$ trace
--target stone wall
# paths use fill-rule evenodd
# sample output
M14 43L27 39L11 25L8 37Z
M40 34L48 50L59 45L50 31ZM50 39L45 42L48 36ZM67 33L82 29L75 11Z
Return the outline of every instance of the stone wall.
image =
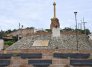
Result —
M76 39L76 35L67 35L61 34L61 36L57 38L53 37L50 36L52 35L37 35L25 37L20 40L17 42L13 44L13 45L6 49L7 50L15 50L18 49L16 50L21 49L61 49L72 50L76 50L77 49L77 45L76 42L77 44ZM81 50L92 50L92 46L89 42L88 37L84 35L78 35L78 49ZM36 41L37 40L49 40L49 43L47 47L44 47L42 46L43 47L39 46L41 47L32 46L35 40Z

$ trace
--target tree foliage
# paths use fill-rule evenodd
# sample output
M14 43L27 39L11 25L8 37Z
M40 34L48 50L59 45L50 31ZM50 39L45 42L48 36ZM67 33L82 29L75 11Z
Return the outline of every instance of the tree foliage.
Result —
M44 29L48 32L51 32L51 29Z
M74 29L67 27L66 27L62 30L65 31L73 31Z
M9 46L13 44L14 43L16 42L13 41L5 41L4 43L5 45L9 45Z
M77 29L77 31L83 34L89 35L91 33L89 29L81 30L83 29ZM61 30L64 31L76 31L76 29L72 29L72 28L67 27Z

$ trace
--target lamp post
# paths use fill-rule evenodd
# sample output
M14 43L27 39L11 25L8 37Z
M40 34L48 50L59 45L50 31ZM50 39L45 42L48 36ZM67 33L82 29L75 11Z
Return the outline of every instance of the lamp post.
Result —
M86 36L86 25L84 25L88 22L83 22L84 30Z
M76 46L78 52L78 36L77 25L77 12L74 12L75 16L76 27L75 31L76 29Z
M84 32L86 36L86 28L85 24L88 23L84 21L84 16L83 18L83 23L82 21L84 28Z

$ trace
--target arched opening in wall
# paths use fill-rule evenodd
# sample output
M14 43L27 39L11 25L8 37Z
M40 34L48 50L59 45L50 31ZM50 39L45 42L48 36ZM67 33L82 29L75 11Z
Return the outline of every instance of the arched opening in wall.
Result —
M34 67L49 67L49 65L34 65Z
M50 67L48 66L52 64L52 60L28 60L28 64L34 65L32 66L35 67Z

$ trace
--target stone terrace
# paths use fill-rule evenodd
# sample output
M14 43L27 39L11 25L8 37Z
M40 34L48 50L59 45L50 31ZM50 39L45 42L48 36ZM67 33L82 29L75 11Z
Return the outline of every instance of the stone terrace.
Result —
M22 39L15 43L11 46L6 49L7 50L13 50L28 49L67 49L68 51L68 49L72 50L76 50L76 48L77 50L76 45L77 47L76 42L77 44L76 39L76 35L72 35L68 34L70 35L66 34L68 35L61 34L61 37L57 38L52 38L51 35L35 35L22 38ZM89 42L88 37L84 35L78 35L78 49L81 50L92 50L92 46ZM49 42L48 46L42 46L38 47L36 46L32 46L35 40L36 41L37 40L49 40Z

